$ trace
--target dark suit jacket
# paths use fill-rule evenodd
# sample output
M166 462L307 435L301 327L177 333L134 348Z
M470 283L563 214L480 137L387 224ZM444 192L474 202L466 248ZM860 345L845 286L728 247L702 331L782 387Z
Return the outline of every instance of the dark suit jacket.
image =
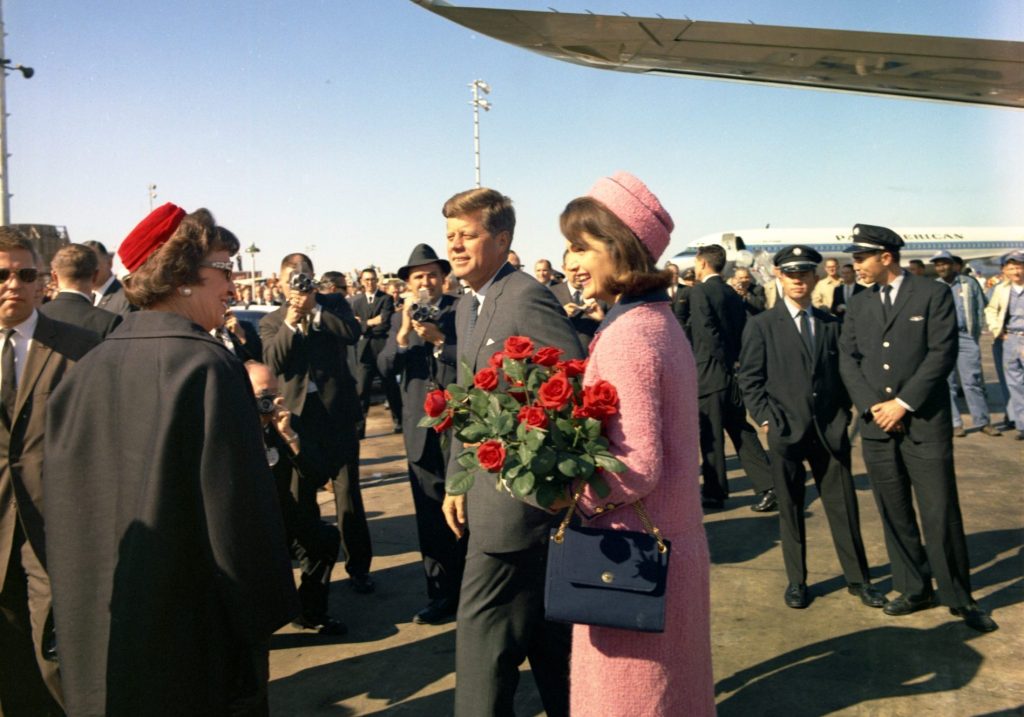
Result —
M578 310L571 315L568 315L569 320L575 330L584 349L588 349L589 345L601 322L585 315L582 310ZM571 292L566 282L562 282L553 286L549 287L561 306L572 302ZM610 307L604 302L599 302L602 310L607 313Z
M263 342L263 360L279 378L286 405L290 411L301 416L310 379L315 382L321 400L330 415L344 425L350 425L362 418L354 381L344 357L346 346L354 344L359 337L360 329L345 298L339 295L318 295L316 300L321 309L319 328L311 323L307 336L300 331L293 331L283 323L287 307L282 307L266 315L260 322L260 337Z
M952 421L947 378L956 363L958 348L958 330L952 295L945 284L904 273L904 278L887 321L883 321L883 309L878 287L856 294L848 305L841 338L840 370L844 382L864 422L863 433L864 438L882 439L888 436L871 421L870 407L876 403L899 397L913 409L902 419L909 438L916 442L944 441L952 439Z
M472 334L468 330L473 301L469 295L460 299L456 312L459 363L466 362L473 373L487 365L493 354L502 349L506 338L517 335L531 337L536 347L551 346L564 350L563 359L583 358L584 352L563 309L549 290L530 276L506 263L498 272L487 292ZM474 484L468 495L467 504L470 538L478 550L489 553L508 553L542 545L547 539L550 526L557 517L532 504L517 500L506 492L496 490L494 474L477 472ZM462 450L462 443L455 437L452 442L448 476L461 470L456 461Z
M692 343L698 371L698 395L703 396L729 387L739 356L741 339L747 317L743 302L733 289L726 284L720 276L712 276L705 281L695 283L690 293Z
M432 428L419 428L417 423L425 415L423 407L425 398L428 392L437 388L442 388L457 381L457 351L455 321L455 307L458 299L442 294L439 307L438 326L445 336L445 342L438 357L434 358L434 345L425 343L414 331L409 337L409 346L407 350L399 352L397 342L397 334L402 322L402 313L396 312L392 317L391 330L384 348L378 356L378 368L385 378L399 377L402 394L402 419L403 435L408 461L414 464L421 460L428 440L439 440ZM443 495L431 497L442 499Z
M54 320L75 325L95 333L104 339L123 320L122 316L93 306L89 300L78 293L62 291L52 300L39 308L40 313Z
M113 282L108 286L96 307L103 309L109 312L118 314L124 316L139 309L129 303L124 293L123 286L119 280L115 278Z
M749 287L746 296L740 297L748 316L758 315L765 310L765 297L763 288L759 285L752 283Z
M845 283L834 288L832 301L830 305L830 312L841 319L845 313L847 308L843 300ZM854 283L853 297L865 290L866 287L858 283Z
M356 349L357 362L375 364L377 355L383 348L389 333L394 306L392 298L383 292L378 290L374 295L372 302L368 302L364 292L357 293L352 299L351 306L354 315L360 319L361 334ZM366 325L367 320L377 316L382 316L382 321L379 325L370 327Z
M738 379L746 406L758 424L769 423L768 442L773 451L786 455L790 447L801 440L811 427L815 427L825 446L836 455L848 454L849 448L847 429L850 419L850 400L839 374L839 349L840 321L815 307L812 314L814 325L814 356L809 354L786 303L782 301L747 322L743 335Z
M15 526L19 521L36 556L45 564L45 545L43 515L43 484L42 480L43 446L47 401L68 370L101 340L96 334L76 326L62 323L40 314L18 387L11 425L0 417L0 590L4 583L13 544Z

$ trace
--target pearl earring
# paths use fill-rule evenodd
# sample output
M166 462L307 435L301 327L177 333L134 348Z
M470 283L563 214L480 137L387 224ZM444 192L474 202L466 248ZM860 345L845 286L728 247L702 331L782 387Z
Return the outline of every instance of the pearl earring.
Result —
M184 287L179 289L179 293L183 296L191 296L193 290L189 287Z

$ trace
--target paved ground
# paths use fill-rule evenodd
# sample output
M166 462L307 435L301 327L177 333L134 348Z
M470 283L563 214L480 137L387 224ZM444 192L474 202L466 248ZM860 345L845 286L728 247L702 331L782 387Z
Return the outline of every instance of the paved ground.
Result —
M754 495L734 460L731 464L735 497L723 511L707 515L706 525L712 552L712 626L718 711L721 716L776 715L1024 715L1024 578L1022 485L1024 476L1024 442L974 433L955 442L958 482L970 553L975 596L1002 628L986 636L971 631L942 607L898 619L864 607L846 592L817 497L807 508L811 604L805 611L788 610L781 601L786 582L779 545L777 518L749 512ZM393 434L382 407L374 407L363 451L363 488L375 550L373 574L379 585L375 595L357 595L349 589L342 566L335 567L331 604L333 612L349 624L351 634L338 640L286 628L273 637L271 659L271 708L277 715L401 715L435 717L451 714L454 683L454 625L418 626L409 621L425 600L401 438ZM854 461L863 532L874 579L884 590L892 589L879 519L855 444ZM515 712L520 715L543 714L526 667ZM333 515L332 496L320 493L325 516Z

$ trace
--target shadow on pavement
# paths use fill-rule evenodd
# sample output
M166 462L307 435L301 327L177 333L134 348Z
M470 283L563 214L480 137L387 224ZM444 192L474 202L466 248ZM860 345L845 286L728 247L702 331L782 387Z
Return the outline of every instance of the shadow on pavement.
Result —
M769 516L760 516L733 518L704 522L710 550L711 562L717 564L742 563L753 559L775 547L779 541L779 522L776 513Z

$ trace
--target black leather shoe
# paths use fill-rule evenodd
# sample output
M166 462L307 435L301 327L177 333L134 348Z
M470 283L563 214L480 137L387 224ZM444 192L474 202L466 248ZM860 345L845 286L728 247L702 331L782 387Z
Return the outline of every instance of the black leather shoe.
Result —
M847 589L849 593L858 597L865 606L876 608L882 608L888 602L885 596L869 583L853 584L848 585Z
M755 505L751 506L751 510L755 512L768 512L778 510L778 501L774 489L769 489L760 494L760 499Z
M931 608L935 606L934 594L929 593L919 596L915 596L903 594L885 604L883 610L887 615L894 616L898 616L907 615L917 611Z
M315 618L301 617L290 624L295 627L303 629L316 629L320 635L341 636L347 634L347 626L341 621L326 615L319 618Z
M449 598L439 598L432 601L424 608L413 617L412 622L416 624L425 624L432 625L444 622L455 616L457 604L455 601Z
M724 508L724 501L720 499L710 498L702 498L702 507L706 509L720 510Z
M350 575L349 577L351 588L356 592L362 594L374 593L376 587L375 583L370 576L365 574L363 575Z
M393 425L393 433L395 434L399 434L403 433L403 428L401 424L402 423L396 422Z
M806 608L808 604L807 589L806 584L790 584L787 588L784 594L784 600L786 605L791 608L798 609Z
M961 617L967 626L977 631L985 633L997 630L998 626L985 611L978 606L977 603L972 602L966 606L958 608L951 608L950 613L954 616Z

